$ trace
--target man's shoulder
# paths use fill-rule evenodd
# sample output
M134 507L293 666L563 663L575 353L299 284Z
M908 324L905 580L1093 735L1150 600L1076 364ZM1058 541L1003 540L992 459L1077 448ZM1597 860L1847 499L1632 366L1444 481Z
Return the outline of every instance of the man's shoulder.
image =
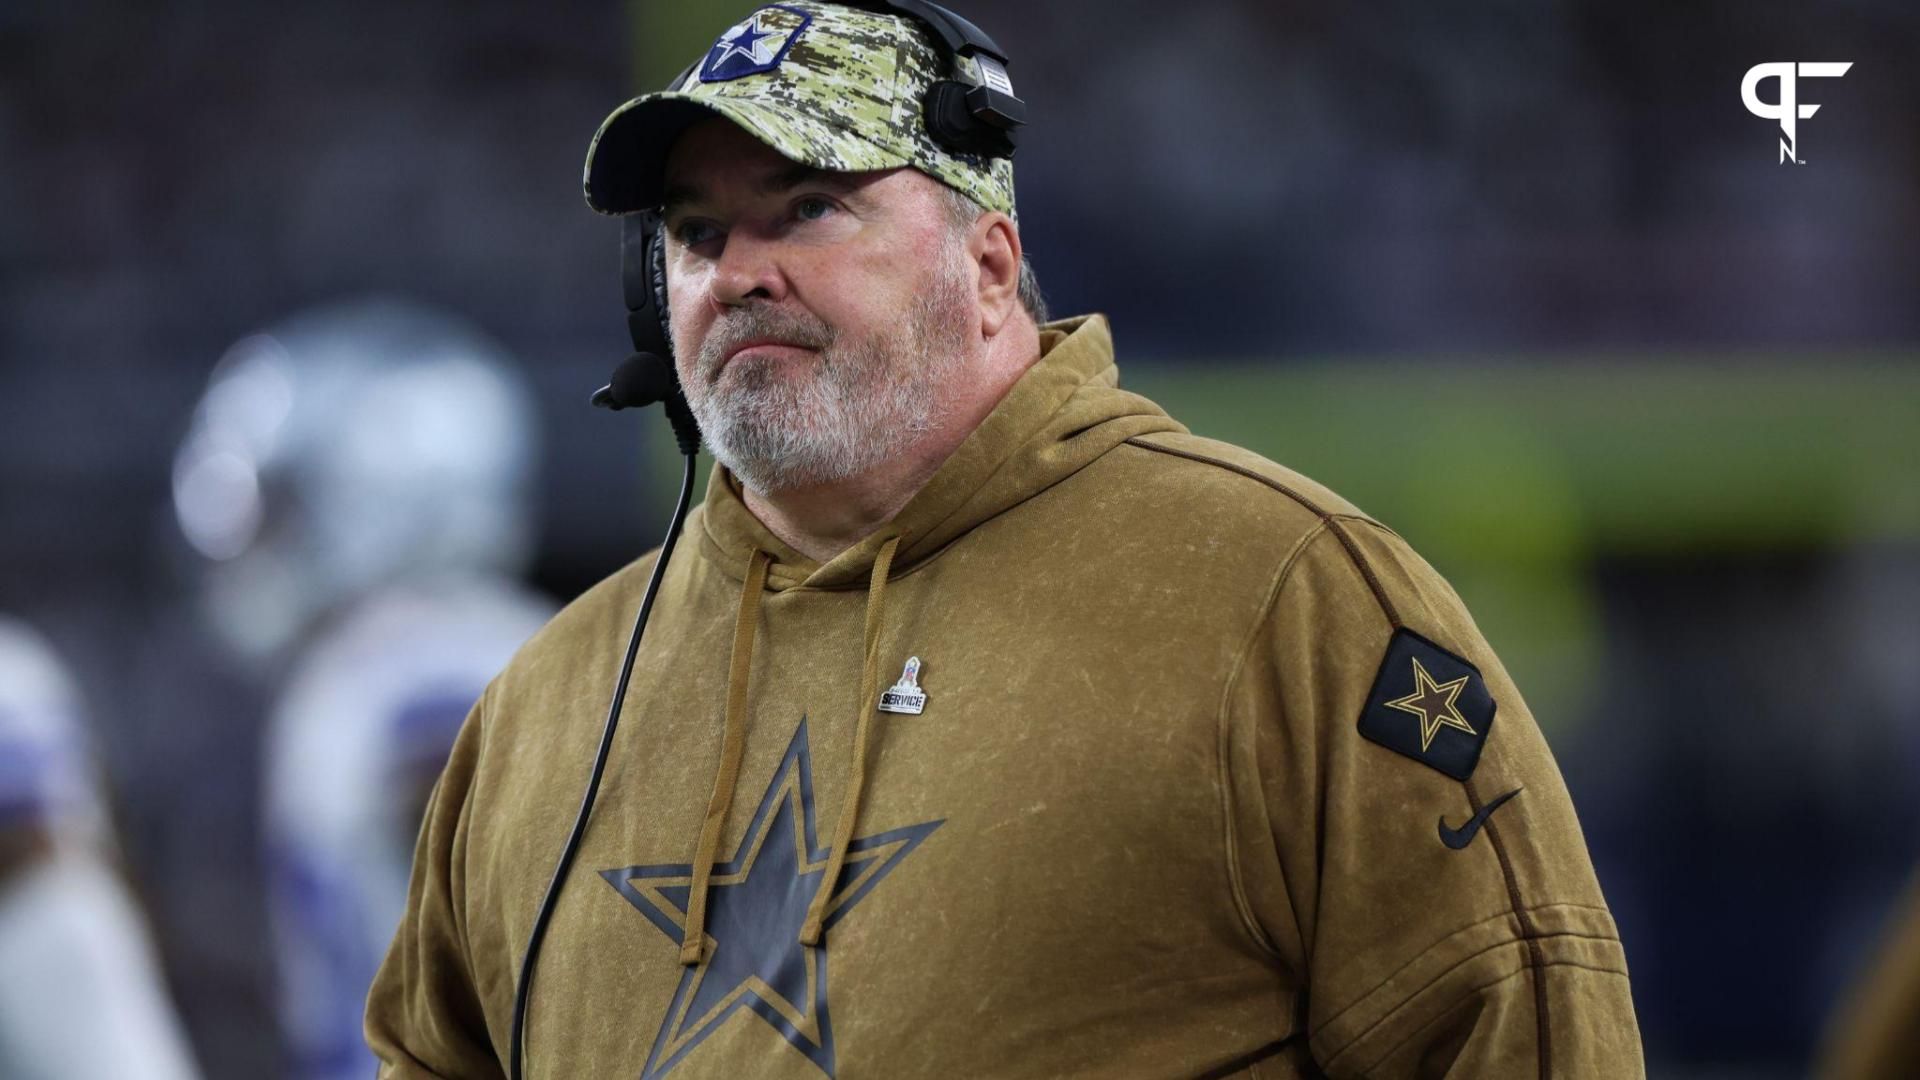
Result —
M1183 432L1146 433L1129 439L1108 456L1115 471L1115 481L1126 485L1134 499L1151 503L1155 511L1182 514L1197 514L1266 532L1299 535L1311 530L1330 517L1373 520L1345 498L1319 482L1250 450L1232 444Z

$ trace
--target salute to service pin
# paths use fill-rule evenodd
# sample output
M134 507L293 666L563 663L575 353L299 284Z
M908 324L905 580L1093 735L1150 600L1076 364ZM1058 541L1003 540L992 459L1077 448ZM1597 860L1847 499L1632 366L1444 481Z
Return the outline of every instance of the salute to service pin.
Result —
M904 714L921 714L927 701L927 695L918 687L917 679L921 664L918 657L909 657L900 680L882 694L878 706L880 711Z

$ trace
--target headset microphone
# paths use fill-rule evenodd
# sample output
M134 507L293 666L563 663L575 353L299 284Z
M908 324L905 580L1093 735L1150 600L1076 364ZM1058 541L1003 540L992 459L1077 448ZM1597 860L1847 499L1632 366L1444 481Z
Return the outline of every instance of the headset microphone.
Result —
M681 454L691 456L697 452L700 436L696 423L679 387L672 361L655 353L639 352L630 356L615 369L608 384L595 391L591 398L591 404L613 411L663 402Z
M672 372L666 360L653 354L635 353L615 369L609 384L596 391L590 400L593 405L615 411L630 407L642 407L666 400L675 390Z

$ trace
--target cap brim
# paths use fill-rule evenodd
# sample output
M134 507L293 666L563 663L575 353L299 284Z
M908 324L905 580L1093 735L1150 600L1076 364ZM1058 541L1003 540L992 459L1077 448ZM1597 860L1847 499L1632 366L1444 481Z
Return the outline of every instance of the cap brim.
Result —
M584 173L585 198L592 209L605 214L622 214L658 206L664 192L664 166L673 145L686 130L701 120L716 116L728 119L788 159L826 170L855 171L890 168L910 164L906 153L890 154L829 119L798 119L789 112L749 99L694 95L679 91L663 91L638 97L616 109L599 128L590 145Z
M605 214L622 214L659 205L666 154L682 132L702 119L720 114L717 110L675 94L657 93L636 98L619 107L603 123L590 144L584 175L585 198L592 209Z

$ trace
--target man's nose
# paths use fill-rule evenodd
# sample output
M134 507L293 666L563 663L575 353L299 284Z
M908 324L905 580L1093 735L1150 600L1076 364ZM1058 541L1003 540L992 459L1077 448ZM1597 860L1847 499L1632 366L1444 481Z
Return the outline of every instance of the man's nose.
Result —
M726 238L711 281L710 292L712 301L720 308L738 307L750 299L777 300L784 298L785 282L776 258L776 246L751 236L743 229L737 229Z

